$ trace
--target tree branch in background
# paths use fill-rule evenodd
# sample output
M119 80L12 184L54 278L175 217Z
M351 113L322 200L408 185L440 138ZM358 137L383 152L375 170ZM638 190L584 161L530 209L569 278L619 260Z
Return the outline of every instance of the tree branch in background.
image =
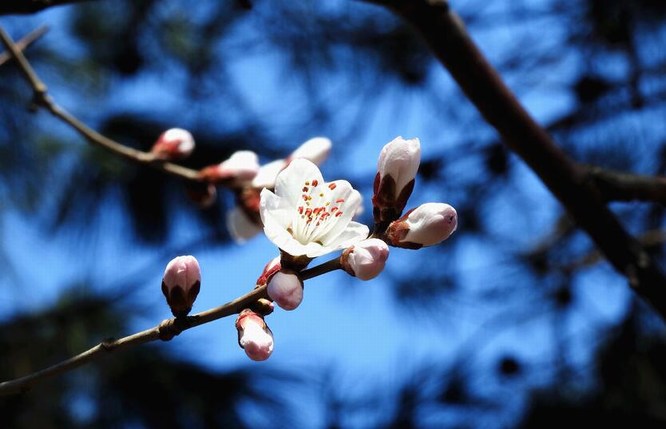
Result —
M139 164L146 165L187 181L200 182L204 181L199 175L199 171L191 169L172 163L159 160L154 154L130 148L104 136L89 127L55 103L48 93L47 87L39 78L21 51L2 28L0 28L0 39L10 55L16 60L23 75L33 89L33 102L35 106L46 109L54 116L70 126L91 143L102 147L115 154Z
M597 188L603 198L607 201L651 201L666 205L666 178L659 176L645 176L616 171L605 169L595 166L590 166L586 168L586 173L593 186Z
M445 0L379 0L374 2L387 7L413 25L422 35L435 55L448 70L461 88L483 116L500 134L504 143L524 160L563 205L578 225L588 234L615 269L626 276L631 286L666 320L666 278L659 267L636 239L629 235L607 206L604 197L588 179L587 170L570 159L553 141L522 106L472 40L459 17L451 10Z
M49 29L45 26L41 26L22 38L17 42L15 44L18 50L21 51L25 50L26 48L44 35ZM9 52L0 52L0 66L8 61L13 58L12 54Z
M50 7L78 3L91 0L2 0L0 3L0 15L21 14L30 14L38 12Z

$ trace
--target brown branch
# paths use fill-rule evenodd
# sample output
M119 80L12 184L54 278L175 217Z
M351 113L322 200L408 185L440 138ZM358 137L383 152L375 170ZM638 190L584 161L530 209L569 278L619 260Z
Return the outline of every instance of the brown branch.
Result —
M24 392L30 389L34 384L79 367L107 353L128 348L157 340L168 341L182 332L191 328L225 317L238 313L261 298L267 298L266 287L262 286L232 301L218 307L184 318L173 318L165 320L157 326L116 340L110 340L104 341L86 351L50 367L20 378L0 383L0 395L9 395Z
M2 0L0 3L0 15L21 14L30 14L41 11L50 7L78 3L91 0Z
M159 340L168 341L182 332L200 325L239 313L244 309L250 307L260 299L268 297L265 285L256 288L242 296L220 306L187 317L166 319L157 326L119 339L103 341L91 348L79 354L54 365L23 377L0 383L0 396L21 393L27 391L34 385L47 379L77 368L108 353ZM325 262L317 266L304 270L299 274L302 280L310 279L340 268L339 257Z
M586 174L592 185L596 187L605 201L646 201L655 202L666 205L666 177L637 175L629 173L616 171L605 169L595 166L588 166L586 169Z
M49 29L45 26L41 26L31 32L15 43L16 46L19 51L23 51L29 46L44 35ZM13 58L12 54L9 52L2 52L0 55L0 66L8 61Z
M586 169L571 160L553 141L522 106L472 40L459 17L451 10L445 0L379 0L374 3L383 4L412 24L422 35L433 52L486 120L498 131L506 145L524 160L563 205L575 221L592 239L615 269L627 277L631 286L666 320L666 279L661 270L636 239L629 235L614 215L606 206L603 197L587 179Z
M151 153L138 150L131 148L106 137L89 127L55 103L48 93L47 86L39 78L23 54L3 29L0 27L0 40L10 54L17 62L21 72L33 90L33 101L36 106L44 108L54 116L73 128L88 141L124 158L139 164L148 166L188 181L201 182L204 180L199 176L199 171L191 169L172 163L159 160Z

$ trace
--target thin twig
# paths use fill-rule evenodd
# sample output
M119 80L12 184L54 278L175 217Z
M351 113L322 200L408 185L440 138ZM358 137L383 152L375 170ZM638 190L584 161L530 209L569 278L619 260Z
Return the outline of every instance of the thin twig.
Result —
M128 348L157 340L168 341L182 332L191 328L225 317L236 314L261 298L267 298L266 286L262 286L228 303L185 318L173 318L165 320L157 326L116 340L107 340L100 343L86 351L45 369L20 378L0 383L0 395L9 395L27 391L35 384L44 380L74 369L107 353Z
M15 43L16 46L19 51L23 51L29 46L44 35L48 30L48 26L41 26L31 32ZM8 61L13 58L12 54L9 52L2 52L0 55L0 66Z
M202 182L199 171L187 168L173 163L160 161L152 153L140 151L126 146L106 137L89 127L55 103L48 93L47 87L35 72L21 51L2 28L0 28L0 39L10 55L16 60L23 75L33 89L33 101L36 106L44 108L52 114L70 126L91 143L102 147L116 154L139 164L148 166L188 181Z
M107 353L128 348L157 340L168 341L182 332L197 326L239 313L244 309L249 307L261 298L268 298L265 285L257 287L250 292L227 303L191 316L167 319L155 327L115 340L106 340L79 354L54 365L23 377L0 383L0 396L20 393L29 390L33 385L50 378L74 369L98 358ZM310 279L340 268L339 257L300 272L300 276L302 280Z

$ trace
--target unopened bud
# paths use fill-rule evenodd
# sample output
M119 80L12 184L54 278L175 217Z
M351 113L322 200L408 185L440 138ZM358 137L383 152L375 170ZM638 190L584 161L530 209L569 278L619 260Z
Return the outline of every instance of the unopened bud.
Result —
M450 205L443 203L427 203L411 210L399 219L391 223L386 233L387 239L391 245L399 247L417 249L426 246L431 246L439 243L447 239L457 229L457 214L455 209Z
M179 317L186 316L191 310L193 304L200 290L201 279L200 268L197 260L192 256L188 255L186 256L179 256L171 260L167 265L164 274L161 287L164 294L174 316Z
M274 341L272 333L262 316L249 309L244 309L239 315L235 323L236 328L238 332L238 341L241 348L243 348L249 358L256 361L262 361L269 358L273 350Z
M303 283L296 274L281 271L274 274L268 282L267 291L269 297L279 306L285 310L293 310L299 306L303 298Z
M213 183L229 183L235 186L240 186L251 181L257 174L259 170L258 157L253 151L238 151L232 154L230 158L216 165L209 166L202 169L199 174L201 178Z
M348 273L362 280L369 280L380 274L384 267L389 254L389 250L387 244L382 240L375 238L370 238L357 243L343 252L341 258L341 263L344 270Z
M399 217L402 212L413 189L421 155L420 142L418 138L408 139L397 137L382 148L378 162L378 171L374 181L373 212L375 223L389 222Z
M186 130L179 128L171 128L160 135L151 149L151 153L155 155L157 158L165 160L173 160L185 158L191 154L195 146L194 140L191 134Z
M288 162L294 159L300 158L304 158L309 160L318 166L325 161L329 154L333 143L328 138L322 137L316 137L306 141L293 152L287 159Z

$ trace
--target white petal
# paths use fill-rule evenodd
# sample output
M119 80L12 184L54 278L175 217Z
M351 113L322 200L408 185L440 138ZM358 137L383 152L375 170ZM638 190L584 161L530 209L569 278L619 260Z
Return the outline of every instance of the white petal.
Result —
M328 138L322 137L315 137L305 142L290 155L288 159L306 158L319 166L328 156L330 152L332 144Z
M322 175L318 168L315 164L308 160L302 158L293 160L277 177L275 187L275 194L286 199L289 205L295 208L299 202L303 193L302 190L306 182L311 183L315 181L320 183L324 183Z
M252 186L259 189L264 188L268 188L270 189L274 188L277 176L284 168L287 164L286 160L280 159L271 162L260 167L258 173L254 178L252 182Z
M242 243L253 237L257 234L262 231L262 227L253 222L239 207L234 207L233 209L227 212L226 221L226 226L232 237L237 243Z
M369 229L366 225L352 221L351 221L342 232L334 236L324 237L322 238L322 242L325 247L331 247L335 250L349 247L358 241L366 239L369 234Z

